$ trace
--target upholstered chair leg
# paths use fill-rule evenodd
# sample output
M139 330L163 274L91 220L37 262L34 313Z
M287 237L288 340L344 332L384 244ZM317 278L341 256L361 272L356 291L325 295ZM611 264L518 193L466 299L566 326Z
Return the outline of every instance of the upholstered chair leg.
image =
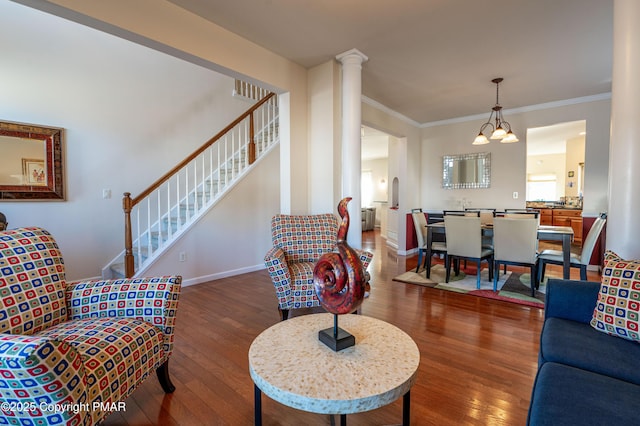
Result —
M172 393L175 391L175 387L172 383L170 379L168 365L168 360L156 369L157 376L161 386L165 393Z
M289 310L287 309L282 309L279 307L278 309L280 313L281 319L281 321L284 321L288 319Z

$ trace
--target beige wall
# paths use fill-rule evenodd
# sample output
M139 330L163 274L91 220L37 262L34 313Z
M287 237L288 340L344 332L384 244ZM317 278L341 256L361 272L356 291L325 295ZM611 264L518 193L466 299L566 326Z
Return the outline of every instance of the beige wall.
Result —
M281 123L285 129L281 135L281 176L284 180L281 190L281 208L283 212L304 213L309 211L308 177L307 110L307 71L298 65L164 0L111 0L107 2L89 2L82 0L52 0L46 3L32 0L18 0L19 2L33 6L98 29L185 60L206 68L263 85L278 93L287 93L281 104L283 104Z
M458 201L464 198L474 206L478 207L511 208L525 208L526 174L526 128L541 127L568 121L586 120L585 175L584 210L587 215L594 215L607 209L608 155L609 139L610 99L597 99L591 101L531 110L526 112L512 113L505 111L505 116L520 139L520 143L502 144L494 141L487 145L476 146L472 145L473 138L477 133L482 120L457 123L424 128L422 133L421 156L422 183L421 188L421 207L428 209L438 209L459 208ZM446 190L441 187L442 155L470 153L475 152L490 152L492 165L491 187L486 189L464 189ZM513 199L512 193L518 191L519 199Z
M570 196L574 197L579 196L579 189L580 163L584 163L585 159L585 137L576 137L578 138L573 138L566 141L566 153L565 196ZM568 176L573 171L573 177Z
M0 209L7 217L11 227L42 226L54 235L64 255L68 279L99 277L102 268L124 248L124 218L121 198L124 191L137 194L251 106L248 102L232 97L233 79L205 68L87 27L11 2L0 2L0 40L13 40L2 51L3 64L0 68L0 117L6 120L63 128L67 201L61 202L2 202ZM246 185L240 185L233 197L224 200L214 219L207 218L198 223L194 237L186 238L173 247L187 251L187 262L174 266L177 257L170 253L154 266L154 270L169 273L182 272L186 281L202 276L214 276L234 269L263 267L263 257L269 243L269 219L280 206L279 163L279 150L275 150L266 166L270 169L252 171L260 176L256 191ZM112 199L102 199L102 189L111 189ZM234 227L243 228L241 238L228 231ZM261 239L246 243L247 235ZM34 66L36 60L47 66ZM198 237L197 245L189 239Z

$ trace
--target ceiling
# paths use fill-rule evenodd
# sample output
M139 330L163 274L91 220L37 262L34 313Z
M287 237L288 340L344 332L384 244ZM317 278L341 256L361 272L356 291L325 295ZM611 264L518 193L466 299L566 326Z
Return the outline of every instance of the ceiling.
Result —
M528 128L526 137L527 143L527 155L532 156L538 155L559 154L566 153L566 142L571 139L575 139L580 137L585 138L586 130L586 121L581 120L570 122L560 123L549 126L534 128Z
M613 0L326 0L313 2L296 0L168 0L190 11L307 68L321 64L354 47L369 57L362 70L362 94L419 124L488 113L495 102L495 85L490 81L496 77L504 77L500 87L500 102L505 110L611 92L613 25Z

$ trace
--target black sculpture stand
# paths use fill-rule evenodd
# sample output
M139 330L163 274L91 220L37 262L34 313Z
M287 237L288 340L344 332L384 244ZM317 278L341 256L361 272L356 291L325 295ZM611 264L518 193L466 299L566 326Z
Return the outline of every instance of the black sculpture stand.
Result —
M338 327L338 315L334 313L334 327L319 331L319 340L334 351L337 352L355 345L355 336Z

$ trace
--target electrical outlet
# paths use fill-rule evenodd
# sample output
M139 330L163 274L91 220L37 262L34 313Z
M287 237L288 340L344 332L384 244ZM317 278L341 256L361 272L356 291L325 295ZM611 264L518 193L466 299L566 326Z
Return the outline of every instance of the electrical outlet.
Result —
M513 199L518 199L518 195L519 195L517 191L515 192L513 192Z
M186 251L185 253L184 251L179 253L179 261L181 262L185 262L186 260Z
M103 189L102 194L102 198L105 199L110 199L111 197L111 190L109 189Z

